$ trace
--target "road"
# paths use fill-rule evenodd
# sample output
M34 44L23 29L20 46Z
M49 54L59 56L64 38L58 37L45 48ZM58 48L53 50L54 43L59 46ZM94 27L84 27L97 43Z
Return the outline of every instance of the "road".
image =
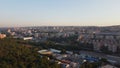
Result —
M92 52L88 51L80 51L80 54L86 56L84 55L96 57L105 58L109 61L113 63L115 63L120 64L120 57L109 55L101 53Z

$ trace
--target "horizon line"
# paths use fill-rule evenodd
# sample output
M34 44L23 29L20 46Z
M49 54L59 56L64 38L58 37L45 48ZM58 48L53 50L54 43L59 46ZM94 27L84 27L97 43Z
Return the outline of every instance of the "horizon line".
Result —
M34 26L2 26L4 27L0 26L0 28L15 28L20 27L18 28L23 27L109 27L116 26L120 26L120 25L80 25L82 26L78 25L38 25L40 26L36 25L32 25Z

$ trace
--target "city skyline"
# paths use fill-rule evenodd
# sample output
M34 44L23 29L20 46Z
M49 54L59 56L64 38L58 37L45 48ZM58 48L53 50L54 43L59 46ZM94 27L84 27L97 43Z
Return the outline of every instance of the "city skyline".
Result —
M14 0L3 0L5 1L0 1L0 21L0 27L5 27L27 26L107 26L116 25L120 25L120 19L119 21L120 15L120 3L119 5L120 1L118 0L98 0L78 0L62 0L58 1L54 0L35 0L37 1L29 0L22 0L18 1Z

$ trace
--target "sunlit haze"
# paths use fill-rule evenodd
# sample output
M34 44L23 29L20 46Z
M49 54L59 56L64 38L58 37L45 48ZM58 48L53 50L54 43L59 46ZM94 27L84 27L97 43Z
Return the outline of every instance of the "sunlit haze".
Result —
M116 25L120 25L120 0L1 0L0 3L0 27L20 26L105 26Z

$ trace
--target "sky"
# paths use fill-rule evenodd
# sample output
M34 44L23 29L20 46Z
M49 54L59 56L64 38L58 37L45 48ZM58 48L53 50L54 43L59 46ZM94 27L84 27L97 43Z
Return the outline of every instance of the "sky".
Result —
M116 25L120 25L120 0L0 0L0 27L20 26L107 26Z

